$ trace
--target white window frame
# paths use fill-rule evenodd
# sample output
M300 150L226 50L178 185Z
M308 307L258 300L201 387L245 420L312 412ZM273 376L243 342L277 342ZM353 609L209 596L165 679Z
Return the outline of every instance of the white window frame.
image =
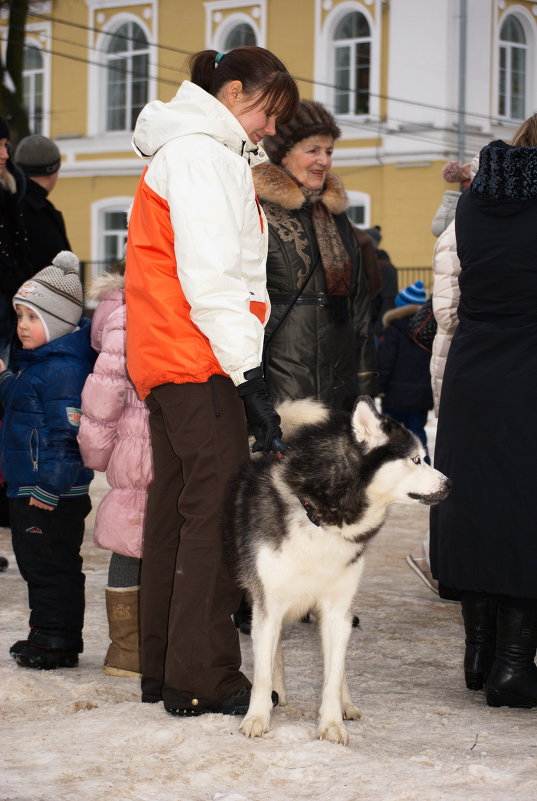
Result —
M149 57L147 102L155 96L156 88L156 67L157 61L156 48L152 44L153 36L145 21L138 15L126 12L122 12L110 18L100 31L91 47L92 58L89 67L89 84L87 113L88 125L88 136L94 136L116 138L130 138L132 132L128 129L113 131L107 129L107 76L108 46L112 33L116 31L127 22L132 22L140 27L143 31L148 44Z
M246 23L252 27L256 35L257 46L266 47L266 32L267 0L214 0L204 3L206 19L206 47L220 51L229 32L239 24ZM221 13L230 10L235 12L227 15ZM241 7L249 10L240 12Z
M49 96L48 92L50 80L49 70L47 70L48 55L37 38L28 35L25 39L25 49L31 47L40 52L42 63L41 70L25 70L23 67L23 81L29 78L32 85L32 90L30 96L35 102L35 76L40 73L43 77L42 95L43 114L41 122L41 129L39 132L34 129L35 117L31 108L26 108L28 116L29 126L32 133L39 133L47 137L50 126L50 113L48 100Z
M337 115L337 119L343 128L343 137L356 138L356 129L347 134L344 128L345 122L352 124L370 119L378 119L380 112L380 69L381 59L380 0L375 0L376 6L375 18L371 15L371 10L362 3L351 0L347 0L332 8L321 24L322 0L316 0L316 27L314 69L315 87L314 98L328 107L335 114L335 44L334 35L339 22L350 13L357 12L363 14L367 21L371 32L371 50L369 96L369 111L365 114L350 114Z
M518 124L528 117L536 103L537 80L534 74L537 65L536 60L537 34L537 20L524 7L515 5L510 7L497 19L495 42L495 62L493 94L495 101L495 118L504 122L511 122ZM525 50L526 54L525 75L525 109L522 117L512 118L509 107L506 114L500 114L500 48L510 45L500 39L500 33L503 25L509 16L514 16L523 28L526 39ZM510 107L510 96L508 95L509 105Z
M371 227L371 195L359 191L351 190L346 190L349 201L349 208L360 206L364 208L364 221L359 224L353 222L353 225L357 225L358 227L363 229Z
M117 196L102 199L91 204L91 255L92 269L91 280L94 280L103 273L96 268L96 263L102 263L105 259L103 235L104 233L104 217L107 212L115 213L119 212L127 214L133 202L133 196Z

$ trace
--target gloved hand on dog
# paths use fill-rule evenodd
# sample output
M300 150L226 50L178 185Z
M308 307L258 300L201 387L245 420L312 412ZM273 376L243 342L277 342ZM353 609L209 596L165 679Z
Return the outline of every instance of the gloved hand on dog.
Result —
M261 366L247 371L244 374L246 381L237 387L238 394L244 401L247 419L255 438L252 452L271 451L273 439L282 439L282 433L280 427L280 419L268 397Z

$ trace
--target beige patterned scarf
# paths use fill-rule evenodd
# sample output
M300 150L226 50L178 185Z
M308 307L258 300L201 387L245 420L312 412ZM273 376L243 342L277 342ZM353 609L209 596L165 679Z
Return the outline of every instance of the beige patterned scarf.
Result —
M318 245L326 282L327 294L331 296L350 296L351 259L343 244L333 215L328 209L322 200L322 190L312 190L300 185L307 204L311 205L313 226Z

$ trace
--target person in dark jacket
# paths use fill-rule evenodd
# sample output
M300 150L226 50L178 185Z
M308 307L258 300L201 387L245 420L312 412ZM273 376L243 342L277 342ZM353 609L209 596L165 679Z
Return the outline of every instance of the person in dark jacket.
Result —
M12 304L12 297L19 286L34 273L29 259L28 240L20 204L25 185L25 178L9 156L9 128L4 118L0 116L0 358L7 364L12 364L13 346L16 341L16 320Z
M411 339L409 333L409 321L426 299L424 284L419 280L398 293L395 299L395 307L384 314L383 321L383 330L377 350L383 413L401 422L419 438L428 454L427 439L425 428L428 412L433 406L433 400L430 376L430 354ZM430 463L428 455L426 461Z
M319 102L303 100L291 122L276 125L276 135L265 136L263 144L271 162L256 166L253 170L255 187L268 220L269 240L267 263L267 284L272 310L265 337L265 375L270 396L275 401L313 397L336 409L351 409L359 394L375 395L377 391L376 357L370 319L368 288L353 227L346 213L348 201L342 182L331 170L333 146L341 132L333 117Z
M51 263L55 255L63 250L71 250L62 213L51 202L48 197L54 188L58 179L61 163L61 154L56 144L51 139L38 134L24 137L19 143L15 152L15 162L27 178L25 191L21 202L21 206L28 237L29 249L29 260L33 267L34 273Z
M460 261L458 323L449 351L442 386L434 464L454 481L451 495L431 517L431 563L433 575L439 580L441 594L449 587L460 594L466 635L465 678L468 689L477 690L486 687L486 702L492 706L537 707L537 668L534 661L537 647L537 509L535 502L535 466L537 452L537 284L537 114L522 124L511 145L498 139L481 149L478 173L458 202L455 224L458 257Z
M96 355L90 345L90 321L81 317L83 306L82 289L78 273L79 261L73 253L61 252L52 263L22 285L13 297L18 322L17 332L22 344L18 357L18 371L15 375L0 362L0 400L5 410L1 434L1 467L7 484L13 547L20 572L28 586L30 613L30 632L27 640L19 640L9 651L20 666L41 669L76 666L83 648L84 580L80 550L84 533L84 520L92 507L88 492L93 472L83 465L77 443L82 389L86 378L92 370Z

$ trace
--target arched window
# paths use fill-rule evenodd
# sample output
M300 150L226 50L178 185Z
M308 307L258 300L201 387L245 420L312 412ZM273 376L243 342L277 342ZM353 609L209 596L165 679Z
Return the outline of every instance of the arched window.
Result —
M504 21L500 30L499 61L499 116L511 119L520 120L524 119L526 115L527 47L526 37L523 26L514 15L509 15Z
M333 37L334 43L334 76L336 88L335 95L335 108L336 114L345 115L357 115L370 113L371 45L371 33L369 24L364 14L356 11L345 15L336 26Z
M239 46L256 45L257 41L255 32L251 25L247 23L241 23L232 28L232 29L227 35L224 44L224 50L229 50Z
M106 89L106 131L119 131L132 130L138 115L148 99L148 81L149 49L146 37L142 29L134 22L130 21L121 25L110 38L107 46L106 59L107 76Z
M24 52L23 75L23 104L27 112L29 121L29 127L34 134L43 134L44 104L44 65L42 52L39 48L33 45L27 45Z

